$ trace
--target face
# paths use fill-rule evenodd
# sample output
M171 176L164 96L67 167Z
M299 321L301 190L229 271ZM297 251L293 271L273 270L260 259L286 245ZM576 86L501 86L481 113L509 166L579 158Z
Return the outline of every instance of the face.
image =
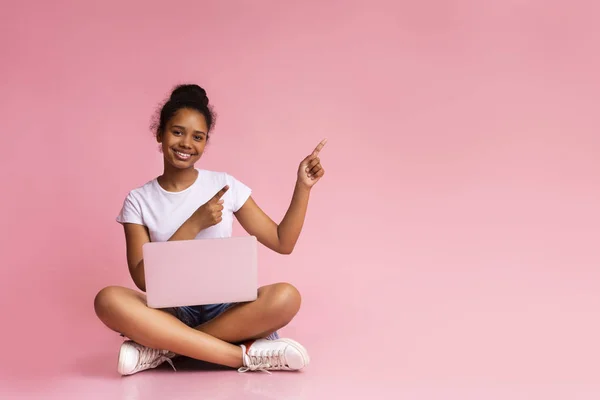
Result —
M200 158L204 150L207 138L208 129L204 115L195 110L187 109L180 109L168 122L163 132L157 138L158 142L162 144L162 151L164 155L165 162L176 168L181 169L191 168Z

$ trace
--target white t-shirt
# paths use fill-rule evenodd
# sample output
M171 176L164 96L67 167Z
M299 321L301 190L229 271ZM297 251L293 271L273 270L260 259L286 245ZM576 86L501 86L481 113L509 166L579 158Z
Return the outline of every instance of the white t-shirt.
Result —
M195 238L217 238L232 237L233 213L238 211L250 196L252 192L250 188L227 173L196 169L198 173L197 180L188 188L179 192L168 192L160 186L156 178L129 192L124 201L122 209L116 219L120 223L133 223L146 226L149 231L151 242L167 241L179 228L198 208L209 200L226 185L229 185L229 190L223 195L224 207L221 222L201 231Z

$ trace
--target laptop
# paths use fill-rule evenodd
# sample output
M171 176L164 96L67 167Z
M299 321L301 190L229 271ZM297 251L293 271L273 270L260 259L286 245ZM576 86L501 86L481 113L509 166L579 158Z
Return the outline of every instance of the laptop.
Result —
M161 308L252 301L257 299L258 282L257 265L257 239L253 235L236 237L157 242L148 242L143 245L143 252L147 305L152 308Z

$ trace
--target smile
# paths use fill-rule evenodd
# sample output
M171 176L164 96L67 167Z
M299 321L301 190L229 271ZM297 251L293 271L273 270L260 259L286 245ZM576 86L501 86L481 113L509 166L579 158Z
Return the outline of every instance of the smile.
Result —
M174 153L178 159L184 160L188 160L191 158L192 154L184 153L179 151L173 150Z

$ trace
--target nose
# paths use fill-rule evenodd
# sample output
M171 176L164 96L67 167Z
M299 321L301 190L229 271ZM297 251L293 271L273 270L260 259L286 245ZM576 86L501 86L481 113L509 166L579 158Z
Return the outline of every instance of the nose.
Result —
M183 135L183 136L180 142L180 145L187 148L191 148L191 136L189 135Z

